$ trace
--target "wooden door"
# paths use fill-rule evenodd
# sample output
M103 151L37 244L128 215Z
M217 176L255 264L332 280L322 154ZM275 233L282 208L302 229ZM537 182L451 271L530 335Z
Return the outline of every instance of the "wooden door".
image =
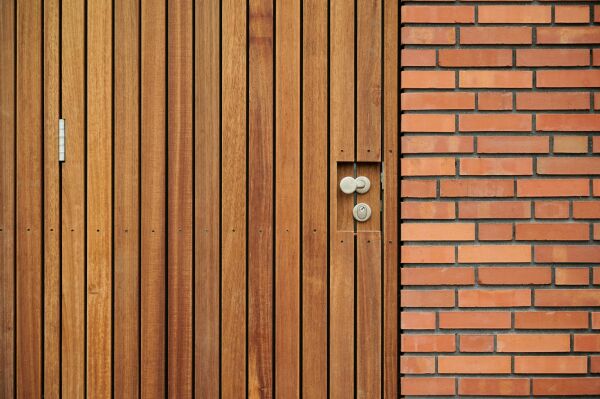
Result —
M0 397L45 398L143 398L396 397L398 376L397 317L398 0L226 0L220 1L164 0L14 0L0 3ZM372 186L366 194L343 194L338 183L345 176L368 176ZM373 212L368 222L355 221L352 210L357 203L367 203ZM58 162L59 119L65 120L65 161Z

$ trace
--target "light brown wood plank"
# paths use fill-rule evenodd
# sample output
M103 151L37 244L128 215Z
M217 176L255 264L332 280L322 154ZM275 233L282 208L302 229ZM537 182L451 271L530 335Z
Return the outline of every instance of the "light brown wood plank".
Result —
M353 232L355 229L355 222L353 218L354 195L349 195L342 192L339 186L339 183L343 178L348 176L355 177L354 164L347 162L337 163L333 159L331 166L332 179L331 180L332 185L331 188L332 208L337 211L332 213L332 226L337 226L337 231Z
M17 76L17 163L16 191L17 233L16 253L17 259L17 280L16 327L17 331L16 358L17 398L41 397L42 393L42 274L43 270L42 251L42 234L43 206L42 201L43 157L42 84L42 67L41 50L43 45L41 24L43 16L42 3L38 0L22 0L17 5Z
M382 83L381 79L382 53L382 0L366 0L357 2L357 92L356 98L357 104L356 161L361 162L371 161L376 162L381 161L381 89Z
M62 0L62 17L68 24L62 23L62 116L65 120L67 133L66 146L68 153L62 166L62 192L61 196L62 206L62 298L61 313L69 316L62 319L62 393L65 398L84 397L85 351L85 278L86 268L84 251L85 229L84 175L85 171L85 136L86 132L84 122L85 108L84 85L85 68L84 59L84 41L85 17L83 0Z
M384 139L383 172L384 176L383 207L383 255L384 259L383 270L383 348L384 398L398 398L398 345L397 341L398 333L398 241L397 210L399 198L398 193L398 113L398 75L399 67L398 58L399 2L389 0L384 2L384 89L383 108L384 112L383 129Z
M381 338L382 315L381 276L381 232L360 232L357 236L357 342L357 398L381 398L381 355L382 351Z
M15 244L14 240L15 226L15 178L15 69L15 2L0 2L0 255L0 376L0 397L14 398L14 385L15 315L14 311L15 275Z
M366 203L371 209L372 213L370 219L364 222L356 222L357 231L361 232L370 231L381 231L381 200L380 163L357 163L356 174L358 176L365 176L370 180L371 186L368 192L363 194L356 193L356 203ZM350 214L353 217L352 211ZM363 111L361 110L359 114Z
M249 60L249 167L248 176L249 180L248 205L249 220L248 239L248 372L248 396L254 398L273 397L272 359L273 355L273 208L273 20L273 2L269 0L251 0L249 6L250 17Z
M115 39L114 43L115 69L114 152L115 171L114 176L114 311L114 397L119 398L137 398L139 390L139 323L139 206L139 64L139 0L124 0L115 2L114 19Z
M46 0L44 4L44 181L44 334L44 398L60 398L60 302L61 298L60 285L60 194L59 165L57 148L58 138L59 102L59 0Z
M173 398L187 398L192 396L192 283L193 223L192 219L193 197L193 160L192 156L193 146L193 76L192 63L193 59L192 34L193 17L191 0L168 3L168 140L168 242L168 369L168 397Z
M304 397L313 398L327 398L327 327L328 311L327 285L328 263L327 257L328 239L327 221L328 215L327 188L328 158L327 102L327 34L328 2L324 0L306 0L303 6L304 39L303 48L303 155L302 232L302 281L303 293L302 316L303 336L302 388Z
M275 162L276 174L275 265L275 324L275 337L276 395L280 398L299 398L300 388L300 218L300 47L300 0L285 1L279 0L276 4L276 58L275 62L276 74L276 158Z
M196 228L195 241L195 313L195 393L197 398L218 398L220 390L219 382L220 354L220 335L219 331L220 305L219 301L220 265L219 239L220 235L220 155L218 150L220 145L220 5L218 1L196 2L195 48L195 96L196 100L195 177L195 222Z
M246 288L246 155L246 62L246 2L241 0L225 0L222 4L222 150L221 158L222 174L222 253L222 291L221 295L222 317L221 359L222 397L227 398L243 398L246 393Z
M141 274L141 396L145 398L164 397L166 392L166 201L166 29L165 0L149 1L143 0L141 4L141 88L142 93L141 122L141 225L141 243L142 247Z
M112 230L112 62L112 0L99 0L87 3L87 28L88 32L87 63L87 131L88 135L87 148L87 268L87 396L97 398L109 398L111 394L112 377L111 340L111 316Z

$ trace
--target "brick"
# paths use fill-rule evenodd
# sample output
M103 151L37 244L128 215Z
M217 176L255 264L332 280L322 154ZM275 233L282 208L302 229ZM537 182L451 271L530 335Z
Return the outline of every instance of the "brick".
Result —
M589 285L589 268L555 268L555 285Z
M600 27L537 27L537 44L596 44L600 43Z
M402 158L400 164L401 176L448 176L455 175L456 171L455 166L455 158Z
M600 373L600 356L590 356L590 372L593 373Z
M600 267L594 267L593 270L593 284L595 285L599 285L600 283Z
M507 352L570 352L570 334L499 334L497 337L497 351L502 353Z
M594 136L593 139L593 152L596 153L600 153L600 136ZM600 96L595 96L598 98L594 101L600 102ZM597 104L600 105L600 103ZM597 106L596 108L598 108Z
M433 247L429 246L418 246L413 245L409 246L401 246L401 263L454 263L454 246L437 246Z
M513 106L513 94L505 92L478 92L478 110L512 110Z
M400 361L400 372L404 374L435 374L435 357L429 356L401 356Z
M551 330L556 329L587 329L589 324L588 317L588 312L582 311L575 311L571 312L567 311L529 311L525 312L515 312L515 329L547 329Z
M600 114L539 114L537 116L536 127L538 131L568 131L579 132L600 131Z
M401 377L400 386L401 395L425 395L427 396L432 395L436 396L443 395L455 395L455 378L442 378L438 377L428 378L421 378Z
M459 73L459 88L532 88L532 73L529 71L500 71L478 70L461 70Z
M482 285L523 285L546 284L550 284L552 279L550 267L534 266L536 267L478 267L478 283Z
M401 71L401 88L408 89L446 89L455 87L455 71Z
M440 180L440 195L443 197L512 197L514 194L514 185L512 180L500 180L478 179L464 179L460 180Z
M401 27L401 43L407 45L444 45L455 44L456 40L456 36L455 29L451 27Z
M590 19L590 10L589 6L585 5L586 6L555 6L555 23L589 23Z
M544 136L542 137L528 137L506 136L481 136L477 138L477 149L478 153L501 153L524 154L547 153L549 152L549 138Z
M439 312L439 328L444 329L511 329L511 312Z
M569 201L535 201L534 207L535 211L535 218L544 219L554 219L569 218Z
M460 158L460 174L470 176L504 175L532 175L533 171L532 162L532 158Z
M512 240L513 234L513 227L512 223L479 223L478 228L478 239L482 241L491 241Z
M496 290L476 289L474 290L459 290L458 297L458 301L459 307L481 308L492 307L514 307L531 306L531 291L527 289Z
M530 202L526 201L462 201L458 203L459 207L459 218L464 219L513 219L530 218L531 214L531 207Z
M462 27L460 33L460 43L469 45L476 44L506 45L515 44L532 44L532 29L529 27Z
M600 158L580 157L562 157L558 158L552 157L554 158L539 158L537 162L537 173L540 174L563 175L571 174L576 175L585 175L600 174Z
M516 104L518 110L585 110L590 108L590 99L588 93L570 93L528 92L516 93Z
M456 348L456 339L454 334L435 334L437 335L423 334L413 335L403 334L401 337L401 351L406 352L454 352Z
M594 66L600 65L600 50L598 49L594 49L592 53L592 65L596 65Z
M535 295L535 306L550 307L558 306L563 307L590 306L600 306L600 290L596 289L545 289L543 290L536 290Z
M536 72L536 86L542 88L569 88L573 87L577 88L582 87L600 87L600 71L596 70L544 70Z
M462 245L458 247L458 263L516 263L531 262L531 250L529 245Z
M401 139L401 145L403 154L436 153L469 153L473 152L474 146L472 137L458 137L428 136L403 136Z
M543 246L535 246L535 262L548 262L573 263L600 262L600 246L570 245L545 245Z
M453 92L413 92L409 93L401 93L401 110L473 110L475 106L475 93ZM588 107L589 105L589 97L588 99Z
M494 348L494 335L474 335L466 334L459 336L459 341L460 351L463 352L476 353L493 352Z
M521 6L495 5L493 6L480 6L478 12L478 22L481 23L551 23L551 6Z
M490 374L511 373L511 360L510 356L477 356L476 362L472 356L438 356L438 372L441 374Z
M595 218L600 218L600 201L573 201L573 217L576 218L588 219Z
M430 285L442 285L446 286L453 285L473 285L475 281L474 272L473 268L469 267L429 267L409 268L405 267L401 269L401 284L404 285L423 286Z
M529 379L523 378L462 378L459 380L458 395L475 396L528 396L530 392L530 384Z
M596 330L600 329L600 312L592 312L592 324L591 328L595 330ZM596 269L598 268L593 268Z
M401 184L401 196L404 198L434 198L436 195L436 180L403 180Z
M587 373L587 357L583 356L515 356L514 361L514 369L516 374L583 374Z
M585 196L589 195L589 179L530 179L526 180L517 180L517 197L558 197L581 196Z
M485 132L508 131L530 131L532 127L532 120L530 115L522 114L463 114L459 116L459 130L465 132L474 132L478 131Z
M449 202L438 201L434 202L408 202L404 201L400 203L401 207L401 219L455 219L455 202Z
M506 49L478 49L474 50L468 49L441 49L439 52L439 66L446 67L508 67L512 66L512 50Z
M588 138L583 136L554 136L553 149L554 153L579 153L584 154L588 152Z
M595 5L593 10L594 16L594 22L600 22L600 5Z
M426 133L454 133L455 129L455 119L454 115L442 114L437 115L433 114L401 114L401 132Z
M400 319L400 325L402 330L434 330L436 327L436 314L433 312L401 312Z
M401 21L403 23L470 23L474 22L474 6L402 6Z
M520 67L553 66L586 66L590 65L590 57L589 50L585 49L517 49L516 54L516 65Z
M593 240L600 240L600 225L599 223L595 223L593 226Z
M574 352L600 352L600 334L574 334Z
M405 67L413 67L432 66L436 66L436 54L435 50L408 49L403 49L401 52L401 65Z
M532 385L533 394L537 396L550 395L554 396L577 395L600 395L600 378L578 378L574 377L570 378L558 378L533 378Z
M546 241L550 240L561 241L566 241L589 240L589 226L585 223L517 223L515 226L515 234L516 240L539 241Z
M401 292L401 306L409 308L414 307L422 307L426 308L435 307L454 307L455 300L454 298L454 290L436 290L432 291L420 290L409 290L403 289Z
M593 180L593 195L596 196L600 196L600 180Z

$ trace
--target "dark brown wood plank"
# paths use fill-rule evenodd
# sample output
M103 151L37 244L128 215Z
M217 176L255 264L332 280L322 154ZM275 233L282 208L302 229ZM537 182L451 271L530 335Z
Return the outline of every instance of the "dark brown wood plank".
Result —
M141 244L141 373L141 396L145 398L164 397L166 392L166 201L166 34L165 0L158 0L150 2L143 1L141 5L141 90L142 94L141 115Z
M246 94L247 87L246 76L246 19L247 4L243 0L225 0L222 4L222 150L221 158L222 174L222 237L222 279L221 283L222 293L221 303L222 309L221 366L222 396L226 398L244 397L246 392L246 262Z
M15 111L15 6L14 2L5 1L0 3L0 254L0 376L0 396L8 398L14 397L14 385L15 315L14 311L15 275L15 244L14 240L15 224Z
M195 314L195 395L200 398L219 398L220 336L219 330L220 308L219 286L220 280L220 255L219 248L220 226L220 158L219 150L220 142L220 6L218 1L196 2L195 41L195 89L196 106L195 113L196 122L195 153L195 223L196 229L195 240Z
M309 398L327 398L327 369L328 365L327 352L327 282L328 262L327 258L328 238L327 222L328 214L327 192L328 152L327 107L327 36L328 2L324 0L306 0L303 7L303 110L302 202L302 288L302 321L303 360L302 365L302 394Z
M115 67L114 98L115 104L114 161L115 165L114 178L114 304L114 395L118 398L137 398L139 391L139 269L139 112L139 0L124 0L115 2L114 18L115 38L114 45Z
M249 6L250 17L249 36L249 165L248 177L249 181L248 204L249 221L248 236L248 392L250 397L273 397L272 359L273 355L273 204L273 32L273 2L269 0L251 0Z
M192 219L193 197L192 189L193 185L193 108L192 31L193 17L191 0L183 0L176 2L168 2L168 136L168 217L168 336L168 396L172 398L187 398L192 396L192 283L193 223Z

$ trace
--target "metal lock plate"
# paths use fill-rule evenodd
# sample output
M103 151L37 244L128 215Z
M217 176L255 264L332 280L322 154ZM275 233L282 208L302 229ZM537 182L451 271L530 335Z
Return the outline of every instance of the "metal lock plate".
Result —
M369 205L364 203L358 203L353 209L353 215L355 219L359 222L364 222L370 219L371 215L371 209Z

